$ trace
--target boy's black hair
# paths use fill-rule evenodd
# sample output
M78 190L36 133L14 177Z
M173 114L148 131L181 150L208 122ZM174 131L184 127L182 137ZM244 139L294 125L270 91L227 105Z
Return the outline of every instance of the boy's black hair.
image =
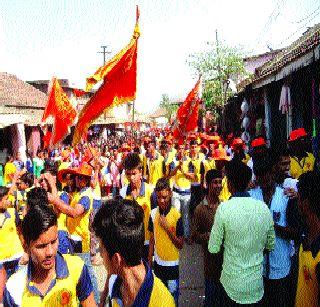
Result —
M222 172L220 170L214 169L210 169L206 174L205 178L207 185L211 183L214 179L218 178L222 178Z
M43 206L48 204L48 196L47 192L44 188L38 187L36 187L27 192L27 202L28 210L36 206Z
M168 179L164 178L159 178L157 182L155 187L155 191L158 192L159 192L166 189L171 190L170 183Z
M31 173L27 172L23 174L20 178L21 181L28 185L28 187L29 187L33 186L34 182L34 175Z
M133 152L137 154L140 154L140 148L138 147L134 147Z
M159 150L167 150L168 149L168 145L166 143L162 143L159 148Z
M228 180L232 185L235 189L236 191L240 192L244 192L247 188L252 177L252 172L250 168L248 166L241 162L236 160L231 160L233 161L228 162L225 169L226 171L226 176Z
M190 140L190 146L193 145L198 145L197 141L195 140Z
M124 259L128 266L135 266L141 263L143 253L144 241L144 214L143 209L139 206L137 202L133 200L116 199L107 201L99 210L96 214L92 226L96 236L100 239L110 258L116 253L119 253Z
M47 204L34 206L29 209L22 222L22 234L26 244L29 245L33 241L37 240L41 234L45 232L51 227L57 225L57 216L51 207Z
M315 213L318 218L320 218L320 205L319 207L320 191L319 187L320 185L320 175L318 171L314 171L312 172L310 171L303 174L299 177L299 181L297 185L298 189L298 192L300 196L301 200L308 200L311 210Z
M9 191L9 189L8 188L4 186L0 186L0 198L1 198L7 195Z
M142 168L142 163L140 158L138 154L136 153L129 153L125 158L123 163L125 170L132 170L137 168L141 170Z
M268 154L264 156L254 160L253 163L253 171L256 176L261 176L272 172L273 171L273 167L280 161L280 153L275 151L268 150Z

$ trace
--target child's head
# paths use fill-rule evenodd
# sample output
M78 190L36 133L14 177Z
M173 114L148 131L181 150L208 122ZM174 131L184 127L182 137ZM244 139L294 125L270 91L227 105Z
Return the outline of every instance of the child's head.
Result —
M23 247L28 254L34 266L39 270L51 270L55 265L55 259L58 248L58 239L57 216L53 210L47 204L35 206L30 209L25 216L22 223Z
M107 201L99 210L95 216L93 223L93 228L96 235L100 241L102 258L103 257L105 266L111 274L120 274L123 267L127 266L132 267L140 264L142 258L144 242L144 222L143 224L144 214L143 209L138 205L136 201L118 199Z
M126 176L129 182L133 184L136 184L142 180L142 163L140 158L138 154L134 153L129 153L126 157L123 162Z

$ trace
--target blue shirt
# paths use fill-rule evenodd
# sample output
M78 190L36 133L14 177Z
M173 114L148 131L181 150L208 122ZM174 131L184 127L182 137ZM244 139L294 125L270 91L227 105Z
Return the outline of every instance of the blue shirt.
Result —
M286 277L290 273L291 263L291 257L292 245L289 240L286 240L280 237L276 233L274 250L265 256L264 263L264 276L270 279L280 279ZM276 187L275 191L270 204L267 204L270 210L275 225L286 227L287 223L286 212L289 199L285 194L284 196L284 190L280 187ZM260 186L249 191L250 195L257 200L264 201L262 191Z

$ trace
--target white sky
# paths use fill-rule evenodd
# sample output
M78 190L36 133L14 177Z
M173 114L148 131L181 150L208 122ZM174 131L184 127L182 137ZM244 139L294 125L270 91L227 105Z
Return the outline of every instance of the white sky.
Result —
M24 80L50 79L54 74L59 78L68 79L79 87L84 87L86 77L92 74L103 62L100 45L109 45L113 55L126 45L131 37L135 21L135 5L139 3L141 36L139 40L138 61L138 88L136 104L138 110L146 112L156 109L161 99L161 94L166 93L171 97L185 97L194 84L196 79L186 62L188 55L203 49L207 41L214 41L216 28L220 39L231 46L241 46L247 54L268 52L267 45L274 49L286 46L296 39L310 26L320 22L320 0L182 0L178 1L172 0L91 0L0 0L0 70L14 74Z

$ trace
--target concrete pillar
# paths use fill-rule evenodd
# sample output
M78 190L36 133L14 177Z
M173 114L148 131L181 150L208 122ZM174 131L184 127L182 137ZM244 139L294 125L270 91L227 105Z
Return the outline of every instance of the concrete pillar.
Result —
M12 126L12 130L13 134L12 137L13 147L13 151L14 157L16 156L19 151L21 153L21 157L24 162L26 162L26 145L25 128L23 123L17 123Z

